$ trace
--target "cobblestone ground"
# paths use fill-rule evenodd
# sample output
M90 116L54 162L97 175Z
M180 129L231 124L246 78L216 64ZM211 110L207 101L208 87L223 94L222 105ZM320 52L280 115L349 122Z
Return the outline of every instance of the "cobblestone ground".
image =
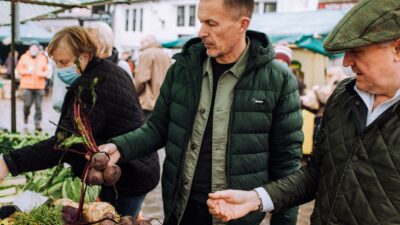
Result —
M156 218L163 219L163 215L161 195L161 188L160 183L153 191L148 194L146 198L142 209L142 213L144 218ZM45 97L43 102L42 109L43 115L42 124L43 132L47 132L51 135L53 134L56 128L54 125L49 122L50 121L57 123L59 118L59 113L55 112L52 108L51 103L51 98ZM23 133L34 132L34 125L33 120L34 110L34 106L32 106L31 113L28 124L26 126L23 122L23 105L21 100L17 100L17 131ZM0 129L5 128L10 130L11 126L11 101L9 100L0 99ZM310 225L309 219L313 208L313 202L301 205L299 212L297 225ZM165 157L165 153L163 149L158 151L160 159L160 163L162 163ZM269 215L267 215L266 218L261 225L268 225Z

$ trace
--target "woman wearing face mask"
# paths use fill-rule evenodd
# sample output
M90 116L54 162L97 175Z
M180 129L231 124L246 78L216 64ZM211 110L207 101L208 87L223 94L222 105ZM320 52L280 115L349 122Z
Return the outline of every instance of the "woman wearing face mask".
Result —
M97 48L96 57L109 60L117 65L123 69L130 78L132 83L134 82L132 72L127 62L123 60L119 60L117 48L113 47L114 43L114 36L112 30L110 26L104 22L99 21L90 23L86 28L89 34ZM53 107L56 111L60 111L66 91L66 87L69 87L64 82L63 84L57 76L54 80L53 97L52 101L53 103Z
M97 48L84 28L75 26L65 28L57 33L49 45L49 54L57 64L58 70L58 76L62 81L70 86L65 97L57 130L55 135L49 139L36 144L17 150L5 155L0 161L0 180L10 172L13 176L24 172L45 169L57 165L60 159L70 164L74 173L80 176L87 161L84 156L75 153L67 152L63 157L64 151L52 149L58 141L56 135L60 133L71 135L70 131L77 132L73 125L73 103L78 94L78 90L82 90L80 97L92 128L92 134L98 146L111 138L135 129L142 125L144 119L134 87L128 76L124 75L124 71L112 62L95 57ZM118 213L122 215L130 215L136 217L140 209L146 193L153 189L157 185L159 178L159 164L157 154L152 154L133 161L119 164L122 171L122 175L116 186L119 195L117 201L113 187L103 186L100 197L103 201L108 201L116 207ZM98 82L93 86L96 96L94 101L92 88L95 78ZM72 148L84 151L83 146L77 145Z

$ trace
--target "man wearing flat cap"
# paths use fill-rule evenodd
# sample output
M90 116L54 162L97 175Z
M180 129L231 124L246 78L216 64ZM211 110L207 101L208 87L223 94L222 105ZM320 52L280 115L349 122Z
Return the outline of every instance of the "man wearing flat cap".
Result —
M324 46L327 51L336 53L344 52L344 66L350 66L357 77L347 79L340 83L328 101L317 136L310 162L292 175L270 183L254 191L226 190L210 194L208 202L209 210L215 217L224 221L233 220L259 209L260 204L263 211L278 211L308 202L315 199L315 205L311 220L312 225L331 225L335 224L358 225L378 224L385 225L400 224L400 25L400 0L363 0L350 10L334 29L325 42Z

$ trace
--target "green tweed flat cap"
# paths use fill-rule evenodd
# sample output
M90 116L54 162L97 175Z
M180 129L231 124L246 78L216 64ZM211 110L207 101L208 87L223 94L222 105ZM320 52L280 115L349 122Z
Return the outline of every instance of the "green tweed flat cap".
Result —
M353 7L340 21L329 35L324 44L326 51L333 53L337 53L360 47L374 43L382 43L400 38L400 0L362 0Z

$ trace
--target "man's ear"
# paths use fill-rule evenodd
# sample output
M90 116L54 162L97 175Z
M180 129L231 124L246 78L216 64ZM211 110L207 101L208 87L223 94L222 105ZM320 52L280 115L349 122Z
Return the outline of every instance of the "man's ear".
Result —
M241 33L245 33L247 30L250 24L250 18L245 16L241 16L239 20L240 24L239 32Z
M398 40L395 40L393 46L394 44L394 58L395 62L400 62L400 39L396 39Z

